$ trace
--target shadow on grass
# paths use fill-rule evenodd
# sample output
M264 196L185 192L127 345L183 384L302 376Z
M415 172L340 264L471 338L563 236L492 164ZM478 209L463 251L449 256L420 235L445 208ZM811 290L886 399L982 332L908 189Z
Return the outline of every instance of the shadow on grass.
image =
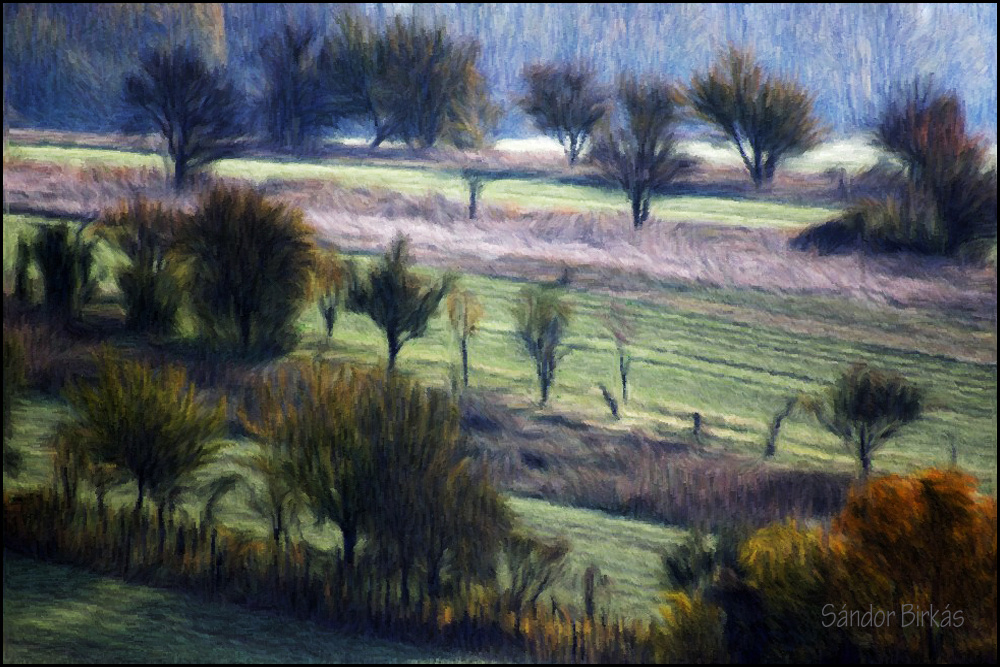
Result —
M38 562L4 551L4 663L64 663L187 662L204 663L237 662L383 662L466 661L474 657L367 638L341 636L314 624L263 612L249 612L235 605L208 603L190 595L127 584L64 566Z

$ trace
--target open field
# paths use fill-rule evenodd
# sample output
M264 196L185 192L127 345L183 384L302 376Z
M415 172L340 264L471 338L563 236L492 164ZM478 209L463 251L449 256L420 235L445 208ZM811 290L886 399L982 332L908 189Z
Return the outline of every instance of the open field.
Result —
M848 362L867 361L902 372L929 390L936 409L917 424L907 427L876 461L877 469L900 472L947 462L952 441L956 444L962 464L983 478L986 488L993 489L996 477L996 364L987 356L995 351L995 333L981 323L970 333L970 321L957 325L955 332L920 313L901 320L895 313L845 306L834 300L804 299L785 304L788 311L809 312L827 327L808 332L781 326L781 311L772 300L758 296L740 300L741 292L679 288L659 290L666 303L624 298L636 325L630 400L623 421L612 424L596 385L616 386L614 346L601 321L611 297L581 289L570 289L567 297L576 311L565 343L571 352L558 371L550 410L589 424L618 430L643 429L667 439L683 441L690 428L690 413L701 412L712 442L730 452L755 456L760 452L770 418L795 392L818 390ZM530 363L517 348L510 308L523 282L514 280L466 275L462 283L482 298L487 316L470 347L473 386L510 395L513 408L529 408L538 391ZM346 313L339 318L331 341L322 334L319 313L309 308L302 317L300 354L349 361L375 362L386 354L377 328L363 316ZM791 421L783 433L777 461L798 467L851 469L852 463L835 440L813 423ZM435 385L448 385L457 361L457 350L443 316L433 320L426 336L407 345L400 357L400 367ZM13 262L6 235L28 222L23 216L5 216L4 273ZM935 337L957 343L951 351L920 349ZM771 320L726 316L729 309L770 313ZM870 335L850 337L861 323ZM101 256L113 260L109 249Z
M205 602L192 595L166 591L95 575L61 565L44 563L4 552L4 663L374 663L441 662L454 663L483 662L483 657L385 641L370 637L353 638L332 632L317 625L264 612L249 613L237 605Z
M468 198L467 189L457 169L360 163L355 160L336 160L284 162L271 159L240 158L219 161L212 170L217 177L242 179L259 184L269 181L319 180L344 188L386 188L398 193L410 195L438 194L455 202ZM732 198L692 196L657 197L651 212L660 221L673 222L693 219L711 223L752 227L801 227L828 219L834 211L830 208L792 205ZM492 205L544 210L605 213L624 211L625 198L617 190L534 178L505 177L488 183L483 195L485 201ZM12 145L10 155L19 160L83 167L146 169L163 169L163 158L157 154L84 147Z
M263 157L220 162L214 175L258 184L269 194L301 207L321 235L362 266L399 230L409 234L422 272L437 277L447 268L464 271L460 284L478 294L487 313L470 345L471 388L462 399L472 452L490 465L524 524L544 537L566 536L573 545L567 574L552 589L558 602L580 610L583 570L594 563L606 577L598 593L598 608L612 616L657 619L662 552L683 539L686 529L616 516L592 508L688 524L711 520L669 504L687 478L702 475L748 504L761 500L738 485L764 479L779 496L787 483L826 485L806 514L824 516L840 498L856 466L837 440L808 418L786 420L773 462L761 458L770 420L792 394L819 390L852 361L866 361L901 373L928 390L932 408L923 419L905 428L874 459L875 472L908 472L949 463L953 444L961 467L978 476L982 492L997 493L996 272L949 260L902 255L818 257L788 249L789 232L829 218L837 209L769 197L672 194L657 198L650 226L638 235L630 229L619 192L574 181L559 170L496 180L485 187L481 220L464 219L465 187L453 165L335 157L294 163ZM11 644L9 660L85 660L88 647L122 660L128 620L114 615L96 639L81 640L79 618L106 599L117 615L116 597L148 610L179 634L192 659L262 661L464 659L385 643L329 637L300 655L297 639L311 630L288 621L199 607L181 597L14 558L14 570L26 583L4 599L13 637L43 637L48 626L67 625L57 643ZM190 197L174 198L162 190L160 156L99 146L14 145L15 167L4 188L33 210L87 217L133 190L191 205ZM562 279L573 314L548 408L539 409L537 379L515 336L511 306L526 283ZM299 320L300 344L291 357L374 364L385 358L385 341L369 319L342 312L328 341L312 305ZM35 392L16 407L14 445L26 453L26 471L4 488L26 488L46 483L52 471L47 439L66 411L58 395ZM458 348L441 314L423 337L404 346L397 367L431 385L449 388L459 375ZM602 319L613 302L625 306L634 324L629 401L622 420L612 420L597 385L618 388L616 349ZM856 172L879 157L857 141L826 146L789 164L788 191L800 178L816 191L826 188L824 171L839 166ZM144 344L117 331L116 251L100 245L101 299L88 311L115 343L141 350ZM241 627L231 655L205 648L228 626L186 623L180 610L190 606ZM4 287L10 283L17 237L50 218L4 214ZM219 509L225 525L263 535L266 527L235 493ZM255 449L247 440L234 439L200 478L232 470ZM718 148L699 143L686 148L732 176L740 170ZM313 545L335 549L340 533L306 520L301 532ZM149 351L160 359L184 348L193 329L187 325L178 341L159 342ZM206 368L205 386L224 392L228 376ZM148 661L172 631L144 640ZM690 433L695 411L705 424L700 443ZM113 494L112 502L129 503L134 493L128 485ZM235 370L234 374L264 372L263 365ZM58 597L70 600L66 609L54 609ZM200 507L191 501L183 508L194 516Z

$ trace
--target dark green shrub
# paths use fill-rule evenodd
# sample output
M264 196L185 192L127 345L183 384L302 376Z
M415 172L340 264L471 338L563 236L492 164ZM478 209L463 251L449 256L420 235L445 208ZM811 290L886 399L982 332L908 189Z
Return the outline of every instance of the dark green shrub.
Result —
M94 273L94 242L83 240L82 229L71 230L69 223L55 223L40 227L32 245L32 253L41 274L44 291L44 304L47 311L54 316L68 320L78 318L84 306L93 298L97 285Z
M219 349L236 351L242 355L280 353L291 349L297 338L295 324L306 303L315 257L314 232L304 221L301 211L265 199L263 195L250 189L217 186L205 195L197 211L182 223L177 233L176 250L181 261L184 280L203 336L212 345Z
M785 159L802 153L818 145L825 133L813 111L814 96L793 80L769 74L758 64L752 53L729 47L708 72L696 74L687 93L688 101L698 117L717 128L737 149L756 187L760 188L771 182L778 166Z
M118 278L126 313L126 322L129 329L165 335L173 333L176 328L181 301L181 291L169 255L175 233L183 218L181 213L140 197L130 202L124 202L117 208L106 212L97 223L98 232L128 257L130 264L119 271Z
M800 407L815 417L828 431L841 438L849 453L857 459L861 467L862 478L866 479L870 472L872 455L881 448L905 425L918 419L925 408L926 400L924 391L896 373L878 370L860 362L851 366L822 394L814 396L805 395L799 398Z
M677 155L677 142L674 130L679 119L682 98L680 92L666 80L655 78L640 79L634 76L624 76L619 81L617 102L622 117L621 121L613 120L599 135L591 152L591 158L606 178L624 191L630 203L634 230L641 229L649 217L652 194L670 183L681 172L682 162Z
M7 443L12 434L12 409L15 398L23 388L25 381L25 365L24 350L18 337L10 336L5 329L3 343L3 466L4 474L14 477L19 474L23 461L22 454Z

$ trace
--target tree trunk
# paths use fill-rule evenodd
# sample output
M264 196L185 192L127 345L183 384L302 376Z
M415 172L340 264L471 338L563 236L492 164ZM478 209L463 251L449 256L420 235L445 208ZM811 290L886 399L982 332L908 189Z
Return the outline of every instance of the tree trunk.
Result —
M137 517L142 509L145 488L145 484L144 480L140 478L138 481L138 491L136 503L134 508L134 512Z
M185 176L186 176L186 162L187 160L183 153L178 153L174 161L174 186L175 190L179 191L183 189Z
M764 456L771 459L776 453L776 443L783 420L789 416L798 401L794 398L789 400L784 409L774 416L770 429L768 439L765 450Z
M390 373L394 370L396 359L401 347L396 336L392 335L388 335L388 350L387 373Z
M355 559L355 555L358 538L357 526L346 525L342 525L341 528L343 544L344 562L349 568L353 568Z
M166 528L165 514L166 508L166 501L163 501L158 504L157 509L158 544L158 549L157 551L159 559L162 560L165 552Z
M627 403L628 390L627 389L627 376L628 372L625 361L624 355L620 354L619 357L622 392L622 401L623 405Z
M461 341L461 351L463 371L463 379L465 388L469 386L469 378L468 355L467 338L463 337Z
M401 590L401 605L404 612L408 610L410 605L409 574L411 565L404 554L402 561L401 574L401 580L400 584Z
M441 587L440 566L438 562L439 559L434 559L434 562L428 562L426 585L428 597L435 600L439 598L441 594Z
M764 183L764 175L760 152L754 150L754 158L752 174L754 184L756 189L761 189Z
M469 188L470 195L469 200L469 220L476 220L477 210L477 187L474 185L470 185Z
M643 228L642 205L641 197L636 195L637 193L633 191L630 196L634 229L639 230Z
M858 455L862 470L861 477L863 482L867 481L870 473L871 465L871 446L866 431L862 428L859 438L859 446Z
M251 340L252 319L249 313L242 313L239 317L240 341L241 348L244 353L246 353L250 350Z

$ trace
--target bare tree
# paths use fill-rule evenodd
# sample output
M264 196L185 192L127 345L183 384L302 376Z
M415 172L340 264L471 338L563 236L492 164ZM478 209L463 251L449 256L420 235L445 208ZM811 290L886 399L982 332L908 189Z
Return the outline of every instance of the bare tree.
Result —
M670 183L680 171L683 163L676 156L676 140L673 130L678 118L680 94L676 88L666 81L654 78L641 80L634 76L623 76L619 82L617 118L613 118L596 142L590 156L605 176L624 190L630 202L634 228L639 230L649 218L651 197L654 191Z
M527 67L523 73L529 92L519 100L519 105L532 118L539 130L557 139L562 146L571 165L575 164L595 126L606 113L607 96L596 81L596 73L592 68L578 63L537 64Z
M709 71L695 76L687 93L687 98L697 115L723 132L736 147L756 187L760 188L771 181L778 165L785 158L803 153L819 144L825 132L813 112L814 97L796 82L769 75L756 63L752 54L731 47Z
M335 126L338 115L334 97L326 91L317 64L319 35L315 27L286 24L264 41L260 51L265 78L266 89L264 103L266 129L272 143L277 146L299 148L325 128Z
M550 390L555 378L555 372L559 363L568 352L563 346L563 338L570 319L571 311L570 305L561 300L559 291L550 287L528 286L522 289L518 299L512 309L516 324L515 331L525 350L534 362L541 393L540 405L544 407L547 402Z
M210 68L202 56L191 47L179 46L172 49L162 49L151 52L143 58L141 70L127 77L124 88L124 100L136 113L136 119L142 127L151 125L164 137L168 153L174 164L174 187L181 189L188 174L194 170L236 153L243 130L241 98L225 72L218 68Z

